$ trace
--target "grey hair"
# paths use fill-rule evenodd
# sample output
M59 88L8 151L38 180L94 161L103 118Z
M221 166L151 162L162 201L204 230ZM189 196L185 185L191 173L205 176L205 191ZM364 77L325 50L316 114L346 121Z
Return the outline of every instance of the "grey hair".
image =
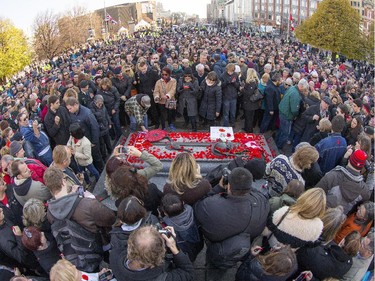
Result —
M309 84L305 79L301 79L298 83L298 86L303 88L305 90L309 89Z
M25 204L23 208L23 223L26 227L30 226L34 226L40 228L42 224L46 217L46 214L45 207L42 201L38 199L32 198L25 203Z
M8 154L7 154L3 156L2 155L1 161L6 162L4 163L9 163L13 161L14 161L14 157Z
M204 69L204 65L200 63L201 64L196 65L196 69L198 72L198 69Z
M311 146L310 143L306 142L300 142L300 143L296 145L295 149L296 151L301 148L309 146Z
M264 69L268 69L271 70L272 69L272 65L268 63L264 66Z
M100 101L98 100L104 101L104 99L102 95L99 94L95 95L94 100L95 101Z
M300 79L301 77L300 73L298 72L294 72L293 74L293 78Z

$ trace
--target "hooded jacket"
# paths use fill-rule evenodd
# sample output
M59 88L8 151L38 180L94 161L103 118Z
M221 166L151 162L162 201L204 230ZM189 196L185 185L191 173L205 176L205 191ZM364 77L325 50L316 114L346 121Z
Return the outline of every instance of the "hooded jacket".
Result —
M333 170L329 172L318 182L316 186L321 187L327 194L327 206L333 208L341 204L344 208L344 212L348 213L355 204L356 203L362 200L366 201L370 199L371 193L373 186L371 187L364 182L363 177L360 173L349 166L345 168L341 166L336 166Z
M192 207L189 205L184 205L184 209L182 213L178 215L171 217L163 216L163 220L166 225L173 227L176 233L177 237L177 244L182 251L188 254L191 261L194 261L199 253L203 247L203 240L196 224Z
M96 233L99 228L106 227L110 228L115 221L115 216L113 211L95 199L86 198L82 198L82 199L77 206L71 218L73 220L87 230L91 232ZM54 218L52 217L62 220L66 218L71 211L75 202L79 195L76 193L72 193L57 199L52 199L48 201L49 206L47 214L47 218L52 225Z
M26 179L19 179L15 178L14 181L14 194L16 198L23 207L27 201L32 198L34 198L38 199L42 201L46 201L50 199L52 196L50 192L47 187L42 184L41 182L35 181L30 177Z
M148 212L146 216L147 217L142 218L139 222L132 226L131 226L124 224L121 226L113 226L112 230L110 231L111 239L111 243L112 249L125 248L127 247L127 242L131 233L140 227L147 225L155 225L159 222L157 218L149 212ZM113 258L115 259L119 257L115 256L114 258L113 255L110 255L110 260Z
M269 237L268 241L271 247L281 243L282 244L289 245L294 249L308 245L313 245L319 238L323 229L323 223L320 218L304 219L297 214L290 212L286 215L279 225L278 224L289 208L288 206L285 206L274 212L273 216L268 219L267 226L263 232L263 236Z

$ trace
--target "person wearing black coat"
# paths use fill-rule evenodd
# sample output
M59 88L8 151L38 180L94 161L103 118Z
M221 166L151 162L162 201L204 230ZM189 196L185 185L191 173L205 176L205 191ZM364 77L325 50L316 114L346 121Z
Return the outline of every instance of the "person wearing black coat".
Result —
M158 111L154 100L153 93L154 88L156 83L159 78L157 73L149 67L146 62L141 62L138 66L139 71L135 73L135 80L134 82L138 92L138 94L146 94L150 97L151 101L151 106L148 110L147 113L156 130L160 126L159 117Z
M183 116L184 116L186 127L190 122L193 131L197 131L197 122L196 118L198 114L198 103L199 89L198 80L193 76L190 68L187 68L183 77L178 80L177 89L178 101L177 108L177 112Z
M265 133L269 128L271 126L275 123L275 119L278 114L278 107L280 99L280 96L279 87L281 84L281 78L280 74L277 73L273 75L271 79L268 83L264 91L265 101L265 110L262 122L260 126L260 133Z
M89 87L90 84L88 80L82 80L79 85L79 88L80 90L78 94L78 99L80 104L86 107L89 107L91 102L92 102L94 94L93 90Z
M61 253L58 248L56 240L51 232L43 232L38 228L34 226L30 226L25 228L22 234L22 242L23 246L33 252L38 261L40 265L47 274L49 274L51 269L56 262L61 258Z
M131 97L130 93L131 91L133 79L131 77L124 75L121 72L111 79L111 81L113 85L118 91L120 97L125 96L126 98L127 99Z
M66 145L68 141L70 136L69 132L69 128L71 121L71 119L68 111L65 107L60 105L60 100L58 96L50 96L48 99L48 111L44 119L45 128L49 137L53 140L56 145Z
M0 208L0 264L11 267L27 268L33 270L38 269L39 265L37 260L31 251L27 250L22 244L21 240L22 232L14 223L6 219L3 212L3 208Z
M216 118L220 115L222 103L222 96L221 83L218 79L217 74L213 71L209 73L204 81L202 81L201 87L202 95L201 102L199 110L199 114L204 120L204 124L212 126Z
M0 180L0 207L3 211L4 217L8 220L13 222L17 225L22 229L23 227L22 217L23 215L23 207L18 201L14 195L13 185L6 186L2 178Z
M305 189L314 188L323 176L323 173L322 173L319 165L318 162L316 162L310 165L312 166L308 169L303 170L301 174L303 178L305 181Z
M112 86L112 82L109 78L105 78L101 81L100 86L98 90L98 94L100 94L103 98L104 104L107 111L111 119L113 126L114 132L113 132L111 127L110 134L111 134L113 139L119 139L122 133L121 130L121 126L119 117L119 113L120 95L116 87Z
M72 123L77 122L81 125L84 130L86 136L90 141L92 145L92 155L94 165L100 173L103 169L104 165L100 149L100 132L99 125L95 117L89 108L79 104L77 99L73 98L68 98L66 102L66 106L70 114L71 119Z
M237 101L239 88L240 84L238 76L235 72L235 65L232 63L228 63L225 70L220 77L221 85L222 89L223 115L223 125L227 127L230 126L234 127L235 119L236 115Z
M296 272L297 268L297 260L295 254L289 246L285 247L285 246L279 249L276 249L264 255L259 256L260 247L252 250L252 254L258 255L258 256L249 255L247 259L245 259L239 268L236 274L235 281L283 281L290 280L289 278Z
M109 131L112 125L112 122L104 104L104 100L102 96L98 94L98 95L95 96L90 108L96 119L99 125L100 133L100 147L101 153L103 160L107 158L107 155L110 155L112 152L112 148Z
M331 104L332 104L330 99L328 97L324 97L320 103L320 104L315 105L311 106L303 113L301 117L304 121L305 127L301 138L301 142L309 142L313 135L318 131L317 126L322 118L329 118L330 114L328 109Z
M216 267L222 267L226 268L234 266L238 260L245 255L244 249L250 248L250 240L260 235L265 228L268 214L270 209L268 199L260 192L253 189L251 185L253 178L252 174L246 169L241 167L237 167L232 170L228 178L229 183L225 187L218 185L209 192L207 197L194 205L194 213L198 223L201 227L202 231L207 243L207 260Z
M244 111L245 119L245 124L244 129L246 133L253 133L253 122L255 110L259 109L260 107L260 101L252 102L250 99L251 96L253 96L258 88L259 81L258 80L257 74L254 69L249 69L247 72L247 76L246 81L244 86L241 90L242 96L242 107Z
M323 280L326 278L332 278L341 279L350 269L352 265L352 257L357 255L360 245L360 234L352 234L348 234L353 236L349 238L344 238L346 242L340 243L340 246L336 245L333 241L325 245L322 244L316 247L304 247L299 249L296 253L300 272L307 270L311 271L314 277L314 280ZM354 236L358 237L353 238L358 241L351 241L352 245L348 247L348 240Z

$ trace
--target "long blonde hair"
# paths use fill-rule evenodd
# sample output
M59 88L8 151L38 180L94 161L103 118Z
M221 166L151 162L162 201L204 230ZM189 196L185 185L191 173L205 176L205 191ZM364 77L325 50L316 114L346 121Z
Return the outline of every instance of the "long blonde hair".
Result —
M169 181L173 190L179 194L183 194L186 187L191 189L196 187L202 177L198 171L198 165L193 155L187 152L179 153L173 160L169 172Z
M246 83L256 82L259 83L259 81L256 71L252 68L248 68L247 72Z
M77 269L72 263L65 259L61 259L51 268L50 275L50 280L53 281L73 281L77 280L77 275L79 274Z
M313 188L304 192L297 200L295 204L290 207L291 213L294 213L305 219L321 218L324 216L326 208L326 195L323 189L319 188Z

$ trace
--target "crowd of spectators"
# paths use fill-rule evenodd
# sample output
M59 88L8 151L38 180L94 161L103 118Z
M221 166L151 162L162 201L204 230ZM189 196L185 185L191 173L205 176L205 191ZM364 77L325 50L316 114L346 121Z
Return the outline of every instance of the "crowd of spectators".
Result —
M77 280L195 280L193 263L206 244L206 266L222 269L238 268L235 280L358 280L373 273L374 235L373 228L374 208L374 67L365 62L347 61L340 57L333 63L327 53L296 42L289 43L280 38L267 38L244 33L212 31L195 31L188 28L173 32L166 29L156 37L149 35L138 38L93 42L71 49L50 61L37 62L3 86L0 98L1 161L0 196L0 280L27 281L23 274L35 280L70 281ZM199 165L190 153L180 152L173 160L164 186L158 186L148 180L162 170L162 162L150 153L129 146L127 153L146 162L147 167L136 169L121 157L122 147L114 145L124 133L155 128L171 131L178 129L201 131L218 124L233 127L236 132L273 134L280 154L265 166L253 159L223 176L218 184L213 185L201 173ZM116 211L107 207L90 192L99 178L101 171L105 173L104 187L116 204ZM264 180L263 188L254 188L254 180ZM185 123L179 128L176 122L180 117Z

